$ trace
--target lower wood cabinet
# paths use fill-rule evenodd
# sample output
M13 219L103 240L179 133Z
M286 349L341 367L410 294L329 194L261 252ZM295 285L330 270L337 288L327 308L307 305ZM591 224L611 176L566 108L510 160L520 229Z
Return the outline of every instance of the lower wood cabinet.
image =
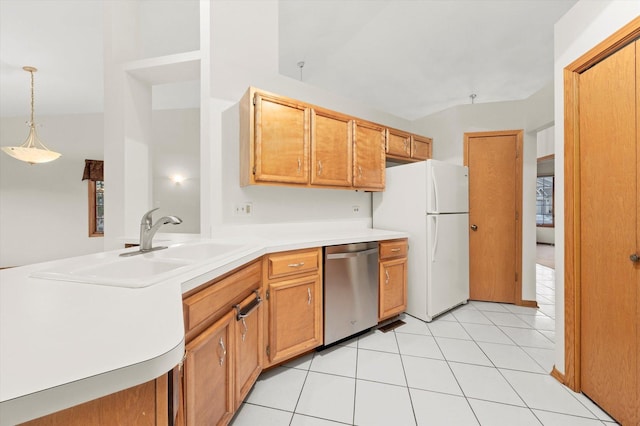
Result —
M187 426L208 425L226 425L233 415L235 407L233 381L234 356L231 352L234 344L234 312L230 311L193 340L186 345L186 357L184 363L184 401L185 422Z
M262 370L263 352L263 306L261 302L262 298L259 291L255 294L249 297L236 307L235 314L235 348L234 358L235 362L234 377L234 389L235 409L237 410L251 389Z
M267 367L287 360L323 344L322 261L322 248L308 250L300 250L273 254L265 256L263 272L265 277L266 301L268 308L266 332L266 358L263 364ZM292 272L285 274L282 268L288 268Z
M386 241L380 243L379 284L379 305L378 312L379 322L399 314L405 311L407 304L407 256L408 244L406 239Z
M263 338L264 328L263 322L261 261L256 261L187 294L184 298L185 324L187 340L183 365L172 372L178 375L170 392L174 403L170 409L175 424L192 426L207 425L227 425L262 371Z
M167 413L167 374L154 380L54 413L22 424L30 426L86 426L129 425L151 426L156 425L167 425L168 418Z

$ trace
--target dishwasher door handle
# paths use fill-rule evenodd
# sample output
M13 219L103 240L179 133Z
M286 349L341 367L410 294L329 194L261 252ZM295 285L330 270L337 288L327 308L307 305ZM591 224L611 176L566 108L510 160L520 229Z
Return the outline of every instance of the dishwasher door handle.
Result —
M355 252L350 252L338 253L328 254L324 257L327 259L338 259L351 258L370 255L378 252L378 248L371 249Z

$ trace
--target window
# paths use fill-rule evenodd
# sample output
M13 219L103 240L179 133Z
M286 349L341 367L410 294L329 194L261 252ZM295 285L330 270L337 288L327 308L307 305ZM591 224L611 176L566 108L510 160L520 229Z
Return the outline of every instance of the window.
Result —
M536 201L536 226L545 226L554 227L554 211L553 207L554 199L554 176L540 176L537 178Z
M104 236L104 189L103 166L103 161L99 160L85 160L85 167L83 175L83 180L89 180L88 185L88 213L89 237L100 237Z
M102 236L104 235L104 181L99 180L97 181L89 181L89 236L93 237Z

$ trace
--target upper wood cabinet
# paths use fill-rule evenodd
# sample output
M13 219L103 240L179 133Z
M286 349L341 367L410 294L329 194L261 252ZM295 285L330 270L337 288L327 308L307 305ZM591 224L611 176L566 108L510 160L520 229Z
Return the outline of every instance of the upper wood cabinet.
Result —
M327 110L314 108L311 112L311 184L344 187L350 187L352 183L352 119L347 116Z
M433 141L431 138L415 135L411 135L411 158L417 160L426 160L432 158L432 149Z
M406 162L412 162L426 160L432 158L432 139L395 129L388 128L386 131L386 152L387 158L393 161Z
M353 187L368 190L384 190L385 184L385 129L381 126L367 122L355 121L353 135L353 159Z
M386 150L387 156L394 157L408 158L411 157L412 146L411 135L410 133L394 129L386 129Z
M254 146L255 152L254 171L253 175L256 182L275 182L305 184L309 181L308 168L310 110L305 106L280 98L275 98L259 94L254 97L255 107Z
M406 162L423 160L431 156L431 139L414 135L333 111L250 87L240 102L240 182L242 186L259 184L351 189L370 191L383 191L385 186L385 158Z

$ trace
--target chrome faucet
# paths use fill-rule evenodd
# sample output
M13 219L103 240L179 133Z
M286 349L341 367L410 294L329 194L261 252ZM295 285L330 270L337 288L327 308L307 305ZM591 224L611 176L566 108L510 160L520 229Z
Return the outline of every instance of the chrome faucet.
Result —
M140 247L138 251L123 253L119 256L131 256L167 248L166 246L152 247L152 240L155 234L161 226L168 224L172 224L176 225L182 223L182 220L176 216L165 216L161 218L153 225L152 218L152 213L159 208L155 208L145 213L142 217L140 225Z

